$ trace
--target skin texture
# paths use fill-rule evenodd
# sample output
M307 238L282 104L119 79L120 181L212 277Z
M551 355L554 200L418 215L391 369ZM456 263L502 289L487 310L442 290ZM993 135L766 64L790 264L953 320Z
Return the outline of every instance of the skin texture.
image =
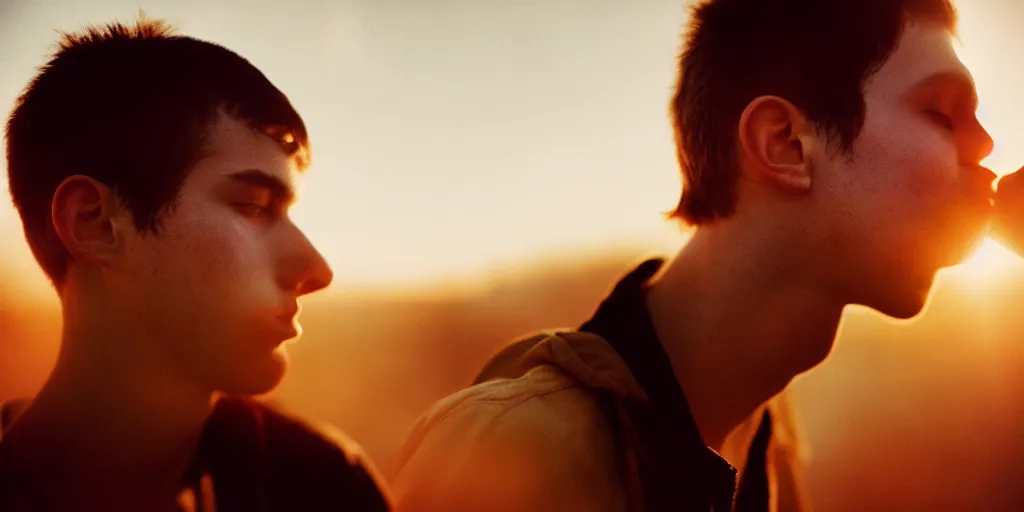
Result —
M954 53L948 33L935 27L912 25L894 54L866 86L865 99L867 110L865 126L854 145L852 160L836 159L822 165L825 193L820 209L836 232L846 235L846 241L835 240L833 275L844 300L867 305L893 317L908 318L919 313L925 304L937 269L962 261L981 240L989 211L993 174L978 164L992 150L992 140L974 117L977 104L972 77Z
M209 130L206 155L189 173L174 204L162 216L158 233L137 232L130 213L108 187L86 176L71 176L59 186L51 203L55 230L72 257L65 285L60 291L64 321L62 345L54 371L36 398L4 437L5 450L29 482L24 491L51 501L56 508L173 510L181 479L217 394L258 394L274 389L288 367L284 342L299 336L297 299L327 286L333 277L323 258L287 216L300 177L296 163L273 139L222 113Z
M984 236L990 212L993 174L978 164L992 149L992 140L976 120L973 80L953 50L951 33L936 24L909 24L892 55L865 84L866 119L849 153L843 153L786 98L760 97L750 103L737 124L737 152L741 174L735 215L697 228L690 242L657 278L647 297L653 320L707 443L717 449L729 432L765 401L782 390L796 375L819 364L830 353L845 306L863 304L895 318L911 318L925 307L937 270L963 260Z
M180 369L188 380L211 390L241 394L264 393L273 389L283 376L287 362L283 341L298 335L297 297L327 286L332 277L325 261L286 214L300 177L293 161L269 138L236 121L223 119L214 132L210 156L199 163L183 186L179 200L161 226L160 236L148 236L126 229L124 272L110 276L120 306L142 321L137 328L140 335L153 341L152 349ZM270 177L281 184L283 196L276 197L272 189L259 185Z

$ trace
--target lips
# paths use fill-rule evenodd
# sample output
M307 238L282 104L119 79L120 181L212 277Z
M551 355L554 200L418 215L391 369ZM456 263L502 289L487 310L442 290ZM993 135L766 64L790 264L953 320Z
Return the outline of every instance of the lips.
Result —
M298 337L300 331L292 324L278 323L274 332L274 339L279 343Z
M959 198L953 203L961 213L959 215L963 221L978 220L972 218L979 216L987 218L990 214L996 198L995 175L987 169L979 167L977 172L972 172L965 176Z
M298 324L297 317L301 311L301 307L297 305L293 305L274 317L273 326L274 338L281 342L298 337L301 333L301 329Z
M996 191L996 183L997 175L990 170L982 166L977 166L974 171L970 173L969 186L973 194L979 198L979 202L985 202L990 205L994 202Z
M297 304L288 308L283 312L275 317L278 319L290 323L294 322L295 319L301 311L301 307Z

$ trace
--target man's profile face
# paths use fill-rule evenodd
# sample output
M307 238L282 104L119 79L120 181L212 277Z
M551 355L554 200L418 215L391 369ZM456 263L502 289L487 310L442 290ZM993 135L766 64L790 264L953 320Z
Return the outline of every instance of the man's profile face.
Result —
M298 178L296 164L274 140L221 113L209 130L206 157L194 166L183 184L177 201L162 218L158 234L132 233L126 243L130 271L124 279L130 313L138 316L151 352L166 361L169 371L179 372L203 387L228 393L255 394L269 391L282 379L287 363L283 342L298 336L297 297L327 286L332 276L326 262L288 217Z
M831 239L837 281L859 302L901 319L911 317L923 309L937 269L962 261L980 241L987 226L993 174L977 165L991 150L991 139L974 117L977 103L972 77L955 54L950 31L936 24L914 24L908 25L893 54L866 83L864 90L866 119L849 155L833 154L819 165L819 184L826 197L820 209L826 222L823 235Z

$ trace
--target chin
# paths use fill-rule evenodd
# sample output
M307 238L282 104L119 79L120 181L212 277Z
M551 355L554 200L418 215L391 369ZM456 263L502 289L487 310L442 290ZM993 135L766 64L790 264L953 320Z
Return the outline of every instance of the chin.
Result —
M911 303L906 303L895 305L888 305L884 307L872 307L877 311L889 317L899 320L909 320L914 318L920 314L924 309L926 301Z
M239 364L235 367L228 370L231 374L227 376L225 384L220 387L219 391L229 395L260 395L268 393L278 386L285 376L288 364L287 355L281 347L257 361L246 364Z
M914 287L900 292L894 289L886 290L889 294L882 299L865 305L889 317L900 320L908 320L914 318L924 311L929 299L931 287L931 278L926 285Z
M963 263L973 255L983 244L985 240L985 235L988 231L986 223L986 229L976 231L975 235L961 240L957 243L951 244L952 249L951 253L942 268L946 268L958 265Z
M935 277L936 271L932 270L928 272L901 272L895 277L891 274L884 278L874 279L870 281L875 284L868 289L861 291L863 300L858 303L889 317L900 320L908 320L914 318L924 311L929 300Z

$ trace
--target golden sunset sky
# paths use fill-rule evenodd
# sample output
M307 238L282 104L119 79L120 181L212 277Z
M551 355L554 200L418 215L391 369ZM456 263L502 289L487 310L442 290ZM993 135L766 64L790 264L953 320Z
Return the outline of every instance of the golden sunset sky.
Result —
M688 10L680 0L542 0L518 2L491 0L405 0L281 1L55 0L45 2L2 0L0 6L0 103L6 111L53 47L57 29L70 30L115 19L130 22L141 8L147 16L165 19L185 33L222 44L249 59L288 95L309 125L315 162L293 216L332 264L337 275L334 290L381 286L414 287L423 283L467 282L535 257L626 244L668 249L681 241L677 228L660 217L674 205L679 186L667 110L678 45ZM1000 174L1024 165L1024 75L1016 59L1024 53L1024 34L1013 24L1024 15L1024 5L1002 0L961 0L961 56L975 74L981 98L980 118L996 139L996 150L987 163ZM0 204L0 284L6 297L48 297L51 293L25 245L15 210L6 196ZM1017 259L989 242L969 264L952 272L992 275ZM6 195L6 175L0 184Z

